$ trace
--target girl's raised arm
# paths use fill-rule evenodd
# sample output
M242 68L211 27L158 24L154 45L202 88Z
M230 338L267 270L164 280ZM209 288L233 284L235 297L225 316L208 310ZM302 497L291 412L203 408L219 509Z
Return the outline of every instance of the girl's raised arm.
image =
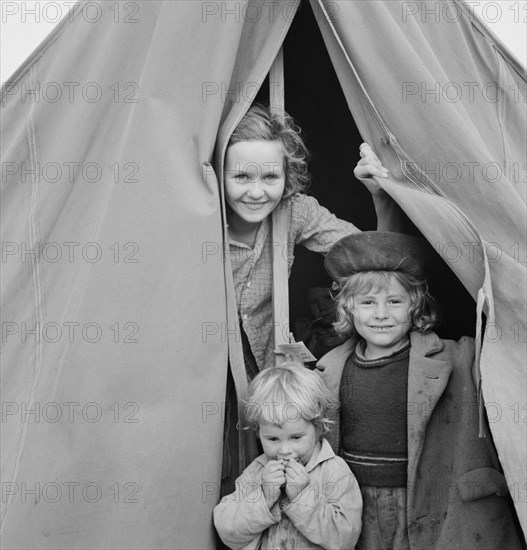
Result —
M388 177L388 171L381 163L369 144L363 142L359 149L361 158L354 169L354 175L358 179L366 186L372 195L377 216L377 231L389 231L402 233L406 233L405 229L407 217L397 204L381 187L373 177L385 178Z

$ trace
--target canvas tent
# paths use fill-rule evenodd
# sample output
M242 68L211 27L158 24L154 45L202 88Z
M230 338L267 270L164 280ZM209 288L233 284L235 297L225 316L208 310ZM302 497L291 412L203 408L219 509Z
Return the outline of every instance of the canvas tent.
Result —
M2 537L5 548L214 548L211 510L217 501L221 467L222 411L229 358L241 395L244 389L229 260L223 254L223 203L218 177L227 138L261 87L286 35L297 32L289 46L300 54L314 38L294 29L297 18L310 7L296 0L279 2L142 0L128 3L81 2L11 78L2 91ZM520 66L462 2L311 1L312 21L316 22L346 105L363 139L371 143L392 175L383 185L446 262L487 317L480 362L482 388L492 432L525 532L525 427L525 80ZM310 73L301 94L320 95L322 108L330 110L324 98L325 83ZM339 137L321 122L322 139L338 149ZM286 43L286 109L288 105L288 55ZM216 148L215 170L210 166Z

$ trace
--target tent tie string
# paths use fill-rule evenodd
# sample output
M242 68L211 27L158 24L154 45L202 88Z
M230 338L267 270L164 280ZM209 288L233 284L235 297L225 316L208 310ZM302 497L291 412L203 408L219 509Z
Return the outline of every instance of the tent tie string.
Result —
M475 359L473 369L473 373L477 391L478 421L479 419L479 438L485 438L488 436L488 428L485 420L486 414L482 388L481 363L482 337L483 315L483 306L487 303L487 327L494 325L495 317L489 264L485 246L482 246L482 250L484 265L484 279L482 287L478 291L477 299L476 318Z

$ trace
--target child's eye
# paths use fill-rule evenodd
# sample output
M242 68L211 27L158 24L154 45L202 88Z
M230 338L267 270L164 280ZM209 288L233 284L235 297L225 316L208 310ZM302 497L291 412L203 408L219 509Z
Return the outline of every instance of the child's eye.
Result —
M248 176L245 174L236 174L234 177L235 180L238 181L243 181L247 180Z
M291 439L296 440L302 439L300 438L303 437L299 435L295 435L291 437Z
M361 299L360 304L365 305L369 305L373 304L373 300L362 300Z
M269 182L273 182L277 180L278 178L279 177L275 174L269 174L265 176L264 179Z

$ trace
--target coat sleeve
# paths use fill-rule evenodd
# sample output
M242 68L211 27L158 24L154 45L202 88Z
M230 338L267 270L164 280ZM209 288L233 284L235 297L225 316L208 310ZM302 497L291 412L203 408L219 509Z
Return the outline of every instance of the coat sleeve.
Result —
M361 528L362 506L362 498L358 484L351 472L346 473L347 466L345 464L332 472L321 481L312 482L296 498L283 509L295 526L307 539L327 550L353 550L360 534Z
M221 540L230 548L237 550L243 548L259 537L268 528L279 521L280 516L270 510L266 504L261 485L261 465L253 462L236 481L236 491L229 495L225 496L215 508L213 512L214 523Z

